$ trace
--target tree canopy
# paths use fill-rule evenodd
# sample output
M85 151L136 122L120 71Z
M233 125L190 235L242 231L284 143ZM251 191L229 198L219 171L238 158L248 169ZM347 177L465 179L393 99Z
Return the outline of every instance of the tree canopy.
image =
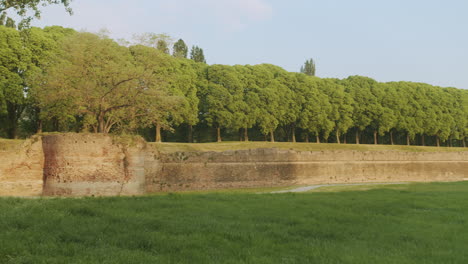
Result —
M447 146L465 146L468 133L468 90L444 88L422 83L404 82L382 83L367 77L353 76L344 79L320 78L304 73L289 72L272 64L248 65L206 65L202 48L194 46L187 60L187 46L181 38L172 46L170 36L158 34L141 34L134 45L123 46L108 37L57 27L17 29L0 25L0 136L12 138L23 137L42 131L81 131L105 133L140 133L149 140L164 141L258 140L323 142L369 144L409 144Z

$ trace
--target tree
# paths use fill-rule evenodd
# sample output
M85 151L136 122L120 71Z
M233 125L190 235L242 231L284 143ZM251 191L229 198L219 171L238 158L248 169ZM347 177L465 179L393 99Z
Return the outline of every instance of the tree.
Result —
M170 53L168 45L166 41L161 39L157 41L157 49L162 52L166 54L169 54Z
M208 90L204 91L205 97L204 102L206 105L205 112L205 117L209 125L217 128L217 141L222 142L221 133L221 128L234 129L239 129L242 125L241 111L240 110L243 105L243 89L242 84L239 79L239 75L232 66L218 65L212 65L207 70L207 78L209 82Z
M242 129L243 129L243 135L239 138L244 141L249 141L248 129L252 128L257 122L260 111L259 107L260 103L260 99L257 92L259 89L251 66L243 66L237 65L233 67L237 72L237 77L241 85L241 94L238 99L237 106L236 127Z
M206 60L204 54L203 49L197 46L193 46L191 50L190 58L196 62L205 63L206 63Z
M257 93L260 100L257 123L261 131L264 135L270 134L270 141L275 143L275 136L274 134L279 125L285 125L290 124L290 122L294 116L288 113L292 97L288 95L289 89L283 82L282 78L279 78L284 70L276 66L268 64L263 64L259 65L253 66L253 73L257 81L258 89Z
M78 33L68 38L63 42L61 51L54 62L37 78L43 84L43 88L38 92L39 104L45 111L45 116L50 118L57 114L57 110L66 110L72 115L78 115L85 120L84 127L91 127L94 132L107 133L115 126L124 126L135 119L140 113L146 111L149 99L158 97L158 93L153 90L147 80L143 78L145 74L144 68L136 66L132 56L128 49L109 39L102 39L95 35L88 33Z
M301 66L301 68L300 72L310 76L315 76L316 72L316 68L314 60L312 58L308 60L307 59L303 66Z
M172 89L171 83L178 76L174 71L177 66L173 58L164 53L159 50L141 45L129 47L137 66L142 68L143 74L140 78L140 82L143 82L147 89L147 93L152 95L138 102L140 105L134 118L140 123L136 125L143 127L150 126L155 126L156 130L155 142L162 142L161 129L170 130L172 127L172 120L174 116L181 112L181 108L183 97L177 90Z
M18 122L26 106L26 98L25 94L26 90L25 74L29 66L30 62L31 54L28 49L25 49L20 33L16 29L0 26L0 97L2 108L5 115L2 119L5 119L2 122L9 138L17 138L18 134Z
M320 143L319 135L321 131L333 131L334 123L328 119L328 117L332 110L332 105L330 104L328 96L319 90L321 79L309 77L305 75L299 74L297 76L299 83L299 88L304 96L305 100L299 115L298 126L304 130L305 130L306 142L309 142L309 133L315 134L317 143Z
M1 13L0 16L0 26L4 26L6 22L7 17L6 13Z
M352 127L353 123L352 115L353 113L353 105L354 101L351 95L345 91L345 88L341 85L339 80L335 79L322 79L321 85L319 87L328 97L332 107L328 117L329 120L334 123L333 129L334 127L337 143L341 143L340 139L340 135L345 133ZM323 133L324 139L327 140L332 130L324 130Z
M41 13L40 8L42 6L58 4L62 4L65 8L68 13L72 15L72 10L69 6L71 0L0 0L0 13L2 17L6 17L7 11L13 10L14 12L22 18L19 24L19 28L28 27L33 18L40 18ZM32 16L28 16L28 10L33 12Z
M60 44L63 39L76 33L76 30L65 28L58 26L53 26L42 29L34 27L28 29L22 34L26 48L31 52L31 62L26 73L28 104L26 110L28 113L28 118L22 122L29 122L30 133L38 133L42 132L44 124L41 112L35 92L36 92L42 89L42 83L34 83L34 80L30 77L41 74L53 60L56 54L60 52ZM64 117L54 119L55 123L59 122L65 123L66 120L74 120L71 117L66 115L67 111L63 111Z
M133 38L135 43L133 44L138 45L142 45L154 48L159 50L167 54L169 54L169 50L173 42L172 38L169 35L165 34L148 33L144 33L142 34L134 35Z
M233 112L229 111L228 105L232 104L232 98L227 89L221 85L213 83L209 83L205 90L201 90L202 100L203 104L202 105L203 116L209 126L216 128L217 132L217 141L220 142L222 141L221 132L221 128L230 126L230 122L232 121L232 113Z
M353 112L352 117L353 121L353 125L356 129L356 144L360 144L360 138L359 134L381 115L382 109L377 98L373 93L376 89L374 88L377 84L377 82L370 78L359 76L351 76L341 82L345 87L346 92L352 96L353 100ZM374 143L377 144L377 128L374 127Z
M181 39L180 39L174 44L173 49L173 56L177 58L187 58L188 54L188 48L184 41Z

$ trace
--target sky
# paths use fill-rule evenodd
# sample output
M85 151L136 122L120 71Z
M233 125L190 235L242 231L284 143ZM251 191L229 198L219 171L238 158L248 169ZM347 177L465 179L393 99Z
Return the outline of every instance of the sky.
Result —
M73 0L71 6L74 12L72 16L68 15L62 6L50 6L43 8L42 19L34 21L33 26L59 25L92 32L107 29L115 39L122 38L131 39L133 35L147 32L168 34L175 40L182 38L189 46L197 45L203 48L208 64L251 64L270 63L280 66L289 71L298 71L306 59L313 58L316 63L318 77L346 78L351 75L367 76L382 82L393 81L405 81L422 82L445 87L468 88L468 0L268 0Z

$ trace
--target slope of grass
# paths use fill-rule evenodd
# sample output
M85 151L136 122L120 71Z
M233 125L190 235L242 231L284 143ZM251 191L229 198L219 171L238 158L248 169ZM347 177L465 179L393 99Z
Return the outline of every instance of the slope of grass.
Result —
M170 194L162 196L71 199L56 198L32 199L5 198L0 200L0 263L272 263L468 263L468 227L468 204L467 200L468 182L453 183L412 184L403 186L389 186L363 191L273 194L224 193L208 194Z
M272 143L268 142L232 142L210 143L196 143L192 144L186 143L163 143L148 143L156 147L161 151L167 153L181 151L216 151L218 152L230 150L241 150L261 148L267 148L290 149L302 151L315 151L338 150L374 151L397 151L420 152L437 152L460 151L468 151L467 148L430 147L394 145L370 145L362 144L358 145L354 144L334 144L324 143L320 144L314 143L301 143L279 142Z

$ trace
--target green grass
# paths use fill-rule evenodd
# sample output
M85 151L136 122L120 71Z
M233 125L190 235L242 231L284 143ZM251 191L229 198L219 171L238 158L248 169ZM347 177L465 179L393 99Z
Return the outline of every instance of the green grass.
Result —
M402 186L382 186L363 191L324 192L285 194L224 193L204 194L170 194L159 196L70 199L66 198L23 199L15 198L0 198L0 263L206 263L434 263L468 263L468 203L466 199L468 191L468 182L454 183L411 184Z
M394 183L390 183L370 184L363 184L349 185L345 184L336 186L325 186L315 189L308 191L309 192L333 192L356 191L366 191L376 189L383 189L381 188L396 190L407 190L408 188L408 184L412 184L408 182L409 183L397 183L399 184Z
M6 139L0 138L0 151L5 151L16 150L20 149L20 148L25 141L26 140L20 140Z
M315 151L338 150L374 151L396 151L419 152L441 152L464 151L468 151L466 148L433 147L394 145L370 145L362 144L358 145L354 144L336 144L324 143L320 144L312 143L301 143L279 142L272 143L268 142L232 142L210 143L195 143L191 144L187 143L148 143L157 147L159 151L167 153L182 151L214 151L218 152L230 150L242 150L262 148L267 148L290 149L302 151Z

